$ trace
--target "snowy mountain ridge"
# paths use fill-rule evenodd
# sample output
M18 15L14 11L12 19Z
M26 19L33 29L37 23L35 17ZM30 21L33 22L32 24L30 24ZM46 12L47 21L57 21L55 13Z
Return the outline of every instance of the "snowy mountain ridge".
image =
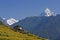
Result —
M19 20L15 20L14 18L11 18L7 20L7 24L10 25L14 24L15 23L19 22Z
M3 24L8 25L14 25L12 24L16 23L20 21L13 18L8 19L4 18L1 18L0 16L0 20Z

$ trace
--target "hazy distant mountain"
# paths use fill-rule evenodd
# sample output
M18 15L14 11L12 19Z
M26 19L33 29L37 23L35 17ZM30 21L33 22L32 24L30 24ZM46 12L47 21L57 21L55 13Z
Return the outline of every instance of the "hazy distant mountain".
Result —
M52 12L51 11L49 12L48 10L50 9L46 9L48 12L45 12L45 13L43 12L44 15L40 15L40 16L33 16L33 17L28 17L20 21L19 23L19 25L21 25L25 30L28 30L30 32L36 35L44 37L49 38L50 40L54 40L58 38L58 36L60 36L60 15L57 14L56 16L53 12ZM50 13L51 13L51 14Z
M2 18L0 16L0 21L2 21Z

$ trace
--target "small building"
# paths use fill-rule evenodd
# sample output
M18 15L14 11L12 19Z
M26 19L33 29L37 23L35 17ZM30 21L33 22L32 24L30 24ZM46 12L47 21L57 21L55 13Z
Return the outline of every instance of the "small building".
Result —
M29 32L25 30L21 27L22 26L17 25L18 26L13 27L14 31L19 32L25 34Z
M22 30L22 27L18 25L14 27L13 26L14 31L17 31L15 32L20 31Z

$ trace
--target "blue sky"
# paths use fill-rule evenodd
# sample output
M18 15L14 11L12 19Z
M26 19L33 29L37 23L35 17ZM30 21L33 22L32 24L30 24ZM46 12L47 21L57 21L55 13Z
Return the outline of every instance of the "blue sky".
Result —
M45 9L46 8L48 7L49 8L56 13L60 13L60 0L0 0L0 17L9 18L14 17L12 18L18 19L22 19L29 16L39 16L41 12L42 13Z

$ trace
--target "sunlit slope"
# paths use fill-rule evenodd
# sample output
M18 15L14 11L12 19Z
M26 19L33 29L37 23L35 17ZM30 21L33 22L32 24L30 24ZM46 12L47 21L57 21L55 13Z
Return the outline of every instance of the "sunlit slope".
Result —
M38 37L34 35L28 33L26 34L21 33L13 31L12 29L4 25L0 25L0 40L46 40L46 39Z

